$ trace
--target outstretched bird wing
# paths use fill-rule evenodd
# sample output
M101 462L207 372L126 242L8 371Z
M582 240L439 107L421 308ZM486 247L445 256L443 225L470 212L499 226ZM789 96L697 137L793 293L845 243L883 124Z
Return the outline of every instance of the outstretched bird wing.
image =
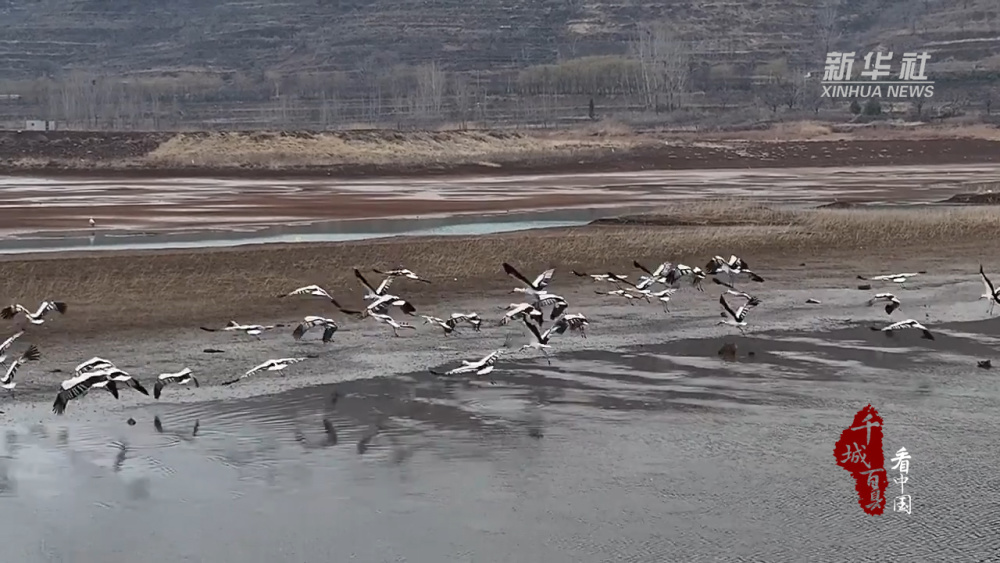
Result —
M412 304L407 301L402 301L401 304L398 300L396 303L400 303L398 306L403 313L411 316L415 316L416 310Z
M363 312L356 310L346 309L343 307L335 299L331 301L334 305L338 310L345 314L350 315L359 316L363 316Z
M0 357L9 349L13 342L23 335L25 331L21 330L12 335L1 344L0 345Z
M543 336L540 333L538 328L526 318L524 318L523 321L539 343L544 344ZM547 337L548 332L547 330L546 335Z
M337 325L331 324L326 327L322 336L322 342L326 343L331 341L334 334L338 329Z
M293 330L292 335L293 339L297 341L301 339L304 334L311 328L315 325L310 322L302 322Z
M378 294L374 287L370 284L360 271L359 269L355 268L354 273L355 277L373 294Z
M36 312L32 316L39 318L49 312L54 310L62 314L67 310L67 306L64 302L50 301L43 301Z
M555 268L551 268L546 270L537 276L534 281L531 285L536 289L542 289L548 286L554 274Z
M735 320L739 321L735 312L731 308L727 302L724 294L720 296L720 303L728 314Z
M143 394L148 396L150 394L143 385L134 377L130 377L126 382L128 386Z
M527 286L532 289L536 289L532 283L515 268L508 263L504 262L502 266L506 274L515 278L522 282Z
M622 283L634 288L638 287L633 283L616 274L607 271L608 278L612 280L617 284Z
M19 304L14 304L3 308L0 312L0 318L5 319L11 319L15 317L18 312L30 313L28 310Z
M648 275L652 277L655 275L648 269L636 260L634 260L633 263L634 266L644 272Z
M253 374L263 370L271 366L274 362L273 360L269 360L252 368L244 373L243 377L247 377Z
M993 284L989 279L984 272L983 266L981 264L979 272L983 280L986 291L986 295L996 298L996 291Z
M375 292L376 294L380 295L384 294L393 283L394 277L392 276L388 276L381 282L379 286Z

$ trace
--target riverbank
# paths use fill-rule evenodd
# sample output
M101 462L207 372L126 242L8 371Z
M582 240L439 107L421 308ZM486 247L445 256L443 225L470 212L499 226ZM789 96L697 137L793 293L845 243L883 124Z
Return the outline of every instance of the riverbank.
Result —
M500 175L707 169L981 163L1000 161L1000 133L985 127L966 128L918 127L843 130L824 125L786 125L769 130L712 134L640 132L599 126L569 131L386 131L298 132L164 133L156 132L0 131L0 174L123 177L191 177L204 176L240 178L289 177L406 177L487 174Z

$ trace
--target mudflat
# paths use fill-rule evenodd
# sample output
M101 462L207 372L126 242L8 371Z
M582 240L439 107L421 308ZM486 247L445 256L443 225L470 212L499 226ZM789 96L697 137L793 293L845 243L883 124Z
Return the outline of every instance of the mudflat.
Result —
M310 177L435 176L465 174L549 174L617 171L883 165L925 165L1000 161L996 131L988 127L944 128L927 127L835 133L829 125L815 125L791 132L787 126L771 130L712 135L613 132L599 128L535 133L503 131L396 131L195 133L19 132L0 132L0 174L87 175L137 177Z

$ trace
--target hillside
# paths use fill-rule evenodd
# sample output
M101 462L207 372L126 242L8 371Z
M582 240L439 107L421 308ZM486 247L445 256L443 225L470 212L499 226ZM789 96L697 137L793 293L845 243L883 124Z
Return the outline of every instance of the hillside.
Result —
M289 0L282 2L209 0L162 2L112 0L0 1L0 123L17 123L28 117L55 119L70 127L133 129L173 129L186 127L341 126L350 123L530 122L540 124L587 116L587 103L593 97L601 115L656 109L768 106L775 94L755 86L771 81L790 91L792 77L821 69L827 48L865 52L874 48L931 50L931 73L956 85L948 101L983 102L979 91L1000 71L1000 6L994 0L864 0L667 2L554 0L481 0L473 6L454 0ZM650 26L662 50L680 53L671 61L646 61L637 54L638 22ZM657 62L684 66L684 80L649 86L647 69ZM786 110L811 110L802 86Z

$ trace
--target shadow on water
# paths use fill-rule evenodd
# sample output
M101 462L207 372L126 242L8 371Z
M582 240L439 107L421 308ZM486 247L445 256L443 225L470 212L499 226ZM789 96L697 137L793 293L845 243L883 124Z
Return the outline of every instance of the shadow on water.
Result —
M996 393L974 360L995 353L986 340L1000 331L994 320L937 325L937 340L927 341L911 330L887 337L859 324L824 333L751 331L747 336L679 340L612 353L591 350L555 355L551 365L526 353L504 358L490 377L435 377L423 369L400 376L348 381L246 399L180 404L158 403L130 413L139 424L79 425L69 420L5 428L0 453L0 514L5 551L16 561L122 560L142 549L167 560L239 558L244 561L317 560L337 550L337 558L370 561L538 560L601 561L729 560L738 545L783 562L818 546L838 559L863 560L863 550L881 547L890 527L910 534L905 554L930 554L943 543L958 553L1000 547L996 539L972 539L963 519L978 519L988 507L965 502L960 514L943 498L970 499L991 479L993 459L970 460L963 476L953 475L948 460L963 450L986 451L997 430ZM832 462L831 447L846 420L868 400L880 404L889 437L920 453L923 512L941 531L920 535L916 517L872 519L859 512L851 484ZM719 354L725 341L737 344L732 357ZM943 428L952 433L952 442L937 439ZM907 416L902 408L919 408L919 416ZM922 395L923 377L933 384Z
M493 214L441 216L418 218L395 218L346 220L276 225L249 225L212 229L190 229L167 231L108 230L63 232L39 232L22 235L14 235L0 239L0 251L7 253L57 252L77 250L137 250L227 247L251 244L313 242L337 242L401 236L465 236L584 225L596 219L616 214L641 212L645 207L566 209L547 211Z

